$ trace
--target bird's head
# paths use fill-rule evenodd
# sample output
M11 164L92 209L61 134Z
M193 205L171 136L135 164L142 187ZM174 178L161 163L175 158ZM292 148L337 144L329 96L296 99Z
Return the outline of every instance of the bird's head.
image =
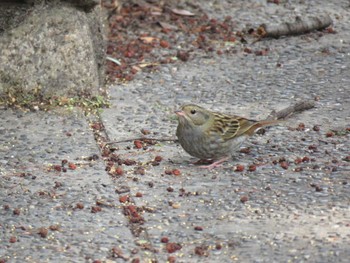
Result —
M183 105L180 110L175 111L178 117L179 123L184 125L201 126L210 121L212 117L212 113L209 111L201 107L194 104L186 104L188 105Z

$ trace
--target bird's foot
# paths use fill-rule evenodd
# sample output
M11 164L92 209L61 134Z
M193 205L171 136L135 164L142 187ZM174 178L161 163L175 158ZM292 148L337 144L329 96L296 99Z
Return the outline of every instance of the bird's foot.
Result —
M202 168L210 170L213 169L217 167L220 167L223 162L227 161L230 157L227 157L223 158L208 165L204 165L199 167Z

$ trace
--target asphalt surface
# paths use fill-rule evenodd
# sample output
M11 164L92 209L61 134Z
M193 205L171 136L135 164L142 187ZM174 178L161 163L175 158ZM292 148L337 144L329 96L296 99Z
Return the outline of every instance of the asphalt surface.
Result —
M234 54L218 56L198 53L186 63L164 65L152 73L141 73L134 81L110 87L111 107L104 110L97 121L106 127L99 133L105 140L114 141L142 137L142 129L151 132L146 137L159 138L174 138L177 123L173 111L185 102L194 102L211 109L263 120L273 109L278 110L303 99L316 99L316 107L291 117L282 125L269 128L264 135L256 135L242 146L250 151L237 153L234 159L210 172L192 164L196 159L186 154L177 143L163 141L137 149L132 141L113 144L115 156L130 162L119 165L124 174L118 176L109 174L96 135L96 127L78 109L70 113L1 111L0 148L0 259L7 262L163 262L174 260L178 262L348 262L350 257L350 149L349 145L350 109L350 10L348 1L299 3L289 2L284 5L266 5L263 1L225 2L219 5L209 1L203 6L211 15L220 17L229 13L244 25L279 21L300 14L328 11L334 21L335 34L312 33L307 35L260 41L254 44L254 50L270 49L263 57L241 51ZM237 171L237 165L244 165L243 171ZM250 165L257 167L255 171L247 170Z

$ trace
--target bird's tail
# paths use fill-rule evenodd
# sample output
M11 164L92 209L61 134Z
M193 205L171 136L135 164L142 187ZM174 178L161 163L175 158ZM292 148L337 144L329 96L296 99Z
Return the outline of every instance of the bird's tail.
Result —
M253 135L256 131L263 127L271 126L280 124L280 123L284 121L278 120L261 120L263 121L258 121L252 125L250 127L247 131L247 133L249 136Z

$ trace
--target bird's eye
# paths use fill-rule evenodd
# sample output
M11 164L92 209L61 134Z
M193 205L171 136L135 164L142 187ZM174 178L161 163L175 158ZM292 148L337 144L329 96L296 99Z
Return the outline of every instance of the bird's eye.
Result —
M191 113L193 116L196 112L197 111L193 109L192 111L191 109Z

